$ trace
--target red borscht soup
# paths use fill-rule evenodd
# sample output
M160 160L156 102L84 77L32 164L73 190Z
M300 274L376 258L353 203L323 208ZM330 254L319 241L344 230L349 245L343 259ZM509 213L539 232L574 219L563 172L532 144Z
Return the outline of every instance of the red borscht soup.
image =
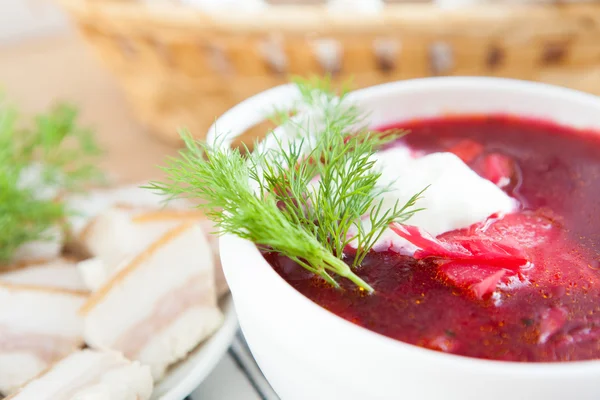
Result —
M343 290L336 289L285 257L267 252L265 257L278 273L297 290L319 305L353 323L398 340L431 349L465 356L500 360L542 362L600 359L600 210L600 136L542 122L503 116L434 118L393 127L409 129L410 134L401 139L401 143L420 153L453 152L481 176L495 183L521 204L517 212L502 216L495 215L469 228L448 232L433 239L416 228L396 226L397 233L420 249L411 257L391 250L371 251L355 272L376 290L370 294L339 278Z

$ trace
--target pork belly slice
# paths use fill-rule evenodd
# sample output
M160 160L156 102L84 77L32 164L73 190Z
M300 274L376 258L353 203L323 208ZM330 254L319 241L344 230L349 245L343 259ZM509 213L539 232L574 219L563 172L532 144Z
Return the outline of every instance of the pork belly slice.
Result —
M136 362L131 362L118 353L110 351L98 351L86 349L74 353L59 361L41 375L30 381L9 399L16 400L37 400L41 399L64 400L94 399L103 400L146 400L150 398L153 387L151 375L148 367Z
M202 212L194 210L190 211L176 210L160 210L160 211L136 213L133 218L133 222L137 225L139 229L145 232L156 231L162 229L164 234L167 230L184 221L192 220L196 221L206 236L212 255L214 266L214 271L217 296L221 296L229 291L222 268L220 257L218 230L213 221L209 220Z
M0 392L8 394L44 370L54 362L75 351L83 345L82 333L83 323L78 311L87 297L79 293L57 289L0 283Z
M96 291L82 309L84 317L84 336L87 344L94 348L119 350L129 359L137 360L150 367L155 380L163 377L168 366L185 357L189 351L214 332L221 324L223 317L217 305L212 258L207 240L199 225L192 221L173 228L134 258Z
M77 268L77 262L62 258L58 258L47 262L22 264L14 268L9 268L6 272L0 273L0 282L27 285L31 285L75 291L83 293L89 292Z
M65 237L63 230L56 226L51 228L45 233L46 239L44 240L36 240L24 243L16 249L11 261L18 264L37 263L45 262L59 257L63 249L63 244Z
M202 212L194 210L154 210L150 211L134 209L113 208L106 211L95 218L82 236L81 241L87 252L93 255L93 259L79 263L80 270L87 287L91 290L97 290L103 283L127 264L133 256L138 254L170 230L186 222L193 221L197 222L207 237L210 245L208 252L216 268L215 277L218 295L225 294L228 290L222 271L218 249L218 237L210 234L215 230L213 223L205 218Z
M107 210L114 207L119 207L125 209L145 210L150 211L165 208L176 210L185 210L191 208L191 203L186 200L173 200L166 204L164 203L165 197L141 187L145 182L135 185L126 185L109 189L97 189L88 191L85 194L73 195L66 199L68 205L74 210L79 211L69 221L71 233L75 239L84 231L89 223L97 216Z
M127 209L119 207L114 207L106 210L94 218L86 228L80 237L81 244L90 255L100 258L103 262L109 265L121 262L127 256L136 255L176 226L188 221L199 221L203 218L203 214L197 211L163 210L154 210L148 211L136 209Z

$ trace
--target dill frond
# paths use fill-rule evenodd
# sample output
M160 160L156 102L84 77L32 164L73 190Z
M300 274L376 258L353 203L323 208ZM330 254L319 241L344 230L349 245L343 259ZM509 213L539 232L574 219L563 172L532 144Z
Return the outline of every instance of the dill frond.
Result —
M374 289L353 271L361 262L385 229L393 222L403 222L419 210L413 207L422 193L417 193L405 204L396 203L391 209L384 209L381 195L390 189L377 184L382 174L374 167L375 162L373 156L380 147L398 138L405 132L370 132L366 127L365 116L352 104L346 101L345 93L336 97L328 80L295 81L302 98L297 106L298 114L290 117L289 113L279 112L285 137L272 135L272 147L254 145L255 152L241 152L236 149L223 149L218 143L208 144L193 140L189 134L183 133L186 148L164 168L168 178L166 182L152 182L148 187L171 197L183 197L201 199L200 206L215 221L223 233L230 233L251 241L263 248L283 254L333 285L337 285L336 277L345 277L370 293ZM358 244L352 267L344 262L347 246L354 241ZM363 228L361 221L366 215L372 226L368 231Z
M66 105L59 105L47 113L38 115L31 124L23 124L14 107L2 102L0 106L0 264L10 262L14 251L27 242L37 240L52 240L49 229L60 225L69 211L57 196L65 190L80 190L91 181L100 179L101 175L93 162L100 152L90 131L77 125L77 112L73 107Z

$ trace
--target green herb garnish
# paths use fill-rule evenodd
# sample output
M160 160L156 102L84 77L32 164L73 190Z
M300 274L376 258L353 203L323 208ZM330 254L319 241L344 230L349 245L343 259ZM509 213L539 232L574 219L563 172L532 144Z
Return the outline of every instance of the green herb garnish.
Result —
M53 240L51 228L57 228L64 220L69 211L59 199L64 190L78 190L91 180L100 177L100 173L94 165L90 157L97 156L100 152L93 139L91 132L78 126L76 122L77 113L75 109L67 105L59 105L46 114L38 115L30 126L22 124L15 109L4 103L0 105L0 264L10 262L16 249L25 243L36 240Z
M338 98L325 81L298 81L297 85L303 98L296 108L300 113L295 117L288 117L290 113L277 113L282 119L285 136L271 135L273 147L255 144L254 151L221 148L219 140L211 145L193 140L189 134L182 133L186 148L164 168L168 178L167 183L152 182L149 187L171 197L197 198L208 216L216 222L222 233L229 233L254 242L265 250L281 253L337 287L336 275L347 278L363 289L372 292L373 288L352 270L358 266L390 223L404 221L417 211L414 206L421 193L417 193L405 204L396 203L392 209L384 209L380 196L390 188L377 185L381 174L374 167L373 155L383 145L398 138L401 132L371 132L366 129L362 115L355 106L347 102L345 92ZM353 242L358 246L351 266L345 263L347 246ZM366 215L372 229L365 229L360 221Z

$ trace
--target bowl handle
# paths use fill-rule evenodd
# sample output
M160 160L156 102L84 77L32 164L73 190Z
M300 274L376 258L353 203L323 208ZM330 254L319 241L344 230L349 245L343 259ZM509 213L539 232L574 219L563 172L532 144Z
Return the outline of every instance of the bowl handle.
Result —
M266 120L273 111L276 106L278 110L290 110L300 97L300 94L296 86L292 84L285 84L270 89L257 94L243 101L227 111L220 117L215 122L209 129L206 138L207 143L211 145L218 144L220 147L229 148L234 139L256 125Z

